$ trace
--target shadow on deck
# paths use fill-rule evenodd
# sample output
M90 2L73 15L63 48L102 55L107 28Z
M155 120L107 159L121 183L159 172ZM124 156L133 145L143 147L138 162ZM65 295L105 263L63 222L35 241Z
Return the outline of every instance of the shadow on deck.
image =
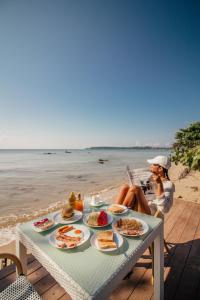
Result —
M166 217L165 222L165 238L170 248L170 254L165 254L165 299L169 300L176 299L193 299L191 300L200 299L200 260L199 256L200 250L200 205L193 203L177 199L173 207L170 212ZM153 299L153 287L151 283L151 276L152 272L151 265L151 257L147 251L136 265L130 278L123 280L114 292L110 295L109 300L123 300L127 299L132 300L138 300ZM44 300L67 300L72 299L65 291L40 264L31 254L28 261L28 278L38 292ZM11 265L0 271L0 292L9 284L14 281L15 277L14 266Z

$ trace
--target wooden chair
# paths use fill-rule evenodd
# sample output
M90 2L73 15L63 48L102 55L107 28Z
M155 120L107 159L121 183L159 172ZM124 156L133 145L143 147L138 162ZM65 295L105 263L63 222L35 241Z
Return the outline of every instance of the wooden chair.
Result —
M15 263L17 270L18 275L15 281L12 283L5 289L1 292L0 293L0 299L7 300L35 300L41 300L41 298L37 292L35 291L30 282L27 281L26 277L23 273L23 271L21 263L19 259L15 255L7 253L2 253L0 256L1 259L9 259L13 261Z

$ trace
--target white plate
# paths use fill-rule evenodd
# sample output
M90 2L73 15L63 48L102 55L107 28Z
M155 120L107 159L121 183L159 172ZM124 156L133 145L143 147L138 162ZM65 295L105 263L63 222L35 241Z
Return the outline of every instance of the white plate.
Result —
M108 209L109 212L116 215L120 215L125 213L129 210L128 209L126 206L118 204L113 204L109 206ZM117 206L124 209L124 211L119 213L116 213L109 210L110 206L111 208L113 206Z
M75 237L74 236L78 237L79 235L75 234L74 231L77 230L81 230L83 233L83 237L81 241L78 243L76 247L69 248L65 247L66 248L60 248L58 245L60 241L56 240L56 234L57 230L50 234L48 238L50 244L54 247L60 249L65 249L63 250L72 249L78 247L85 243L89 238L90 237L90 233L89 229L85 226L83 225L75 224L74 227L74 229L68 232L66 232L66 235ZM82 234L80 235L81 237L82 235Z
M113 217L109 214L107 212L108 218L108 223L106 225L100 226L95 226L89 225L87 221L89 216L89 214L85 215L83 218L83 220L84 224L85 224L90 227L99 228L107 226L112 223L113 219Z
M100 200L100 201L96 203L90 202L90 206L95 207L99 207L105 204L106 203L102 200Z
M114 233L114 242L116 242L117 246L117 248L111 248L105 249L101 249L98 244L97 235L96 233L93 234L90 240L92 246L96 248L97 250L105 252L109 252L114 251L118 249L122 246L123 242L123 238L119 233L115 232Z
M141 223L142 225L143 232L138 234L139 235L131 235L124 233L119 230L116 230L118 229L114 227L116 226L114 226L117 220L115 220L115 221L112 226L113 226L113 229L121 234L125 236L134 237L142 236L143 235L147 233L149 229L149 228L148 224L144 221L140 219L133 217L124 217L124 219L132 219L137 221ZM123 219L122 217L121 219Z
M59 224L57 223L64 224L69 224L79 221L82 217L82 212L78 211L79 210L74 210L74 212L73 216L68 219L64 219L61 214L61 212L58 212L54 214L53 219L55 222L55 223Z
M42 229L35 226L34 225L33 223L31 225L34 231L38 232L38 233L47 231L51 229L56 225L54 221L55 220L50 219L48 220L53 221L53 225L47 229ZM33 222L35 222L42 220L40 219L37 220Z

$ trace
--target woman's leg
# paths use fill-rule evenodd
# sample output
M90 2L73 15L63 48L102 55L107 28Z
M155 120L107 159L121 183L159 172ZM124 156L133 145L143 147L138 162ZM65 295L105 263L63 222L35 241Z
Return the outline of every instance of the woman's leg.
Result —
M139 186L134 186L129 189L123 202L123 205L125 205L128 207L138 211L144 213L151 215L151 213L150 209L148 205L148 202L145 197L143 192Z
M134 205L136 201L136 192L137 188L135 185L134 187L130 187L126 195L122 204L128 207L129 208L133 209Z
M130 187L128 187L130 186L126 184L121 187L116 199L116 203L121 204L123 204L123 202L128 192Z
M148 203L147 199L146 199L144 194L141 188L139 187L137 190L136 194L136 198L138 206L138 211L146 214L151 215L151 211L149 206Z

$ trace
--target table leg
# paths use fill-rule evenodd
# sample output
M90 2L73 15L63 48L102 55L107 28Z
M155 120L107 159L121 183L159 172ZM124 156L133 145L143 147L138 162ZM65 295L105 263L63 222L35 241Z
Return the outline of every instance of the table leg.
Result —
M27 251L26 247L22 244L18 237L16 239L16 253L17 257L20 259L22 266L23 272L26 276L27 272Z
M154 300L163 300L164 298L164 248L163 229L163 224L162 224L159 235L156 238L154 242L154 260L153 264L154 274Z

